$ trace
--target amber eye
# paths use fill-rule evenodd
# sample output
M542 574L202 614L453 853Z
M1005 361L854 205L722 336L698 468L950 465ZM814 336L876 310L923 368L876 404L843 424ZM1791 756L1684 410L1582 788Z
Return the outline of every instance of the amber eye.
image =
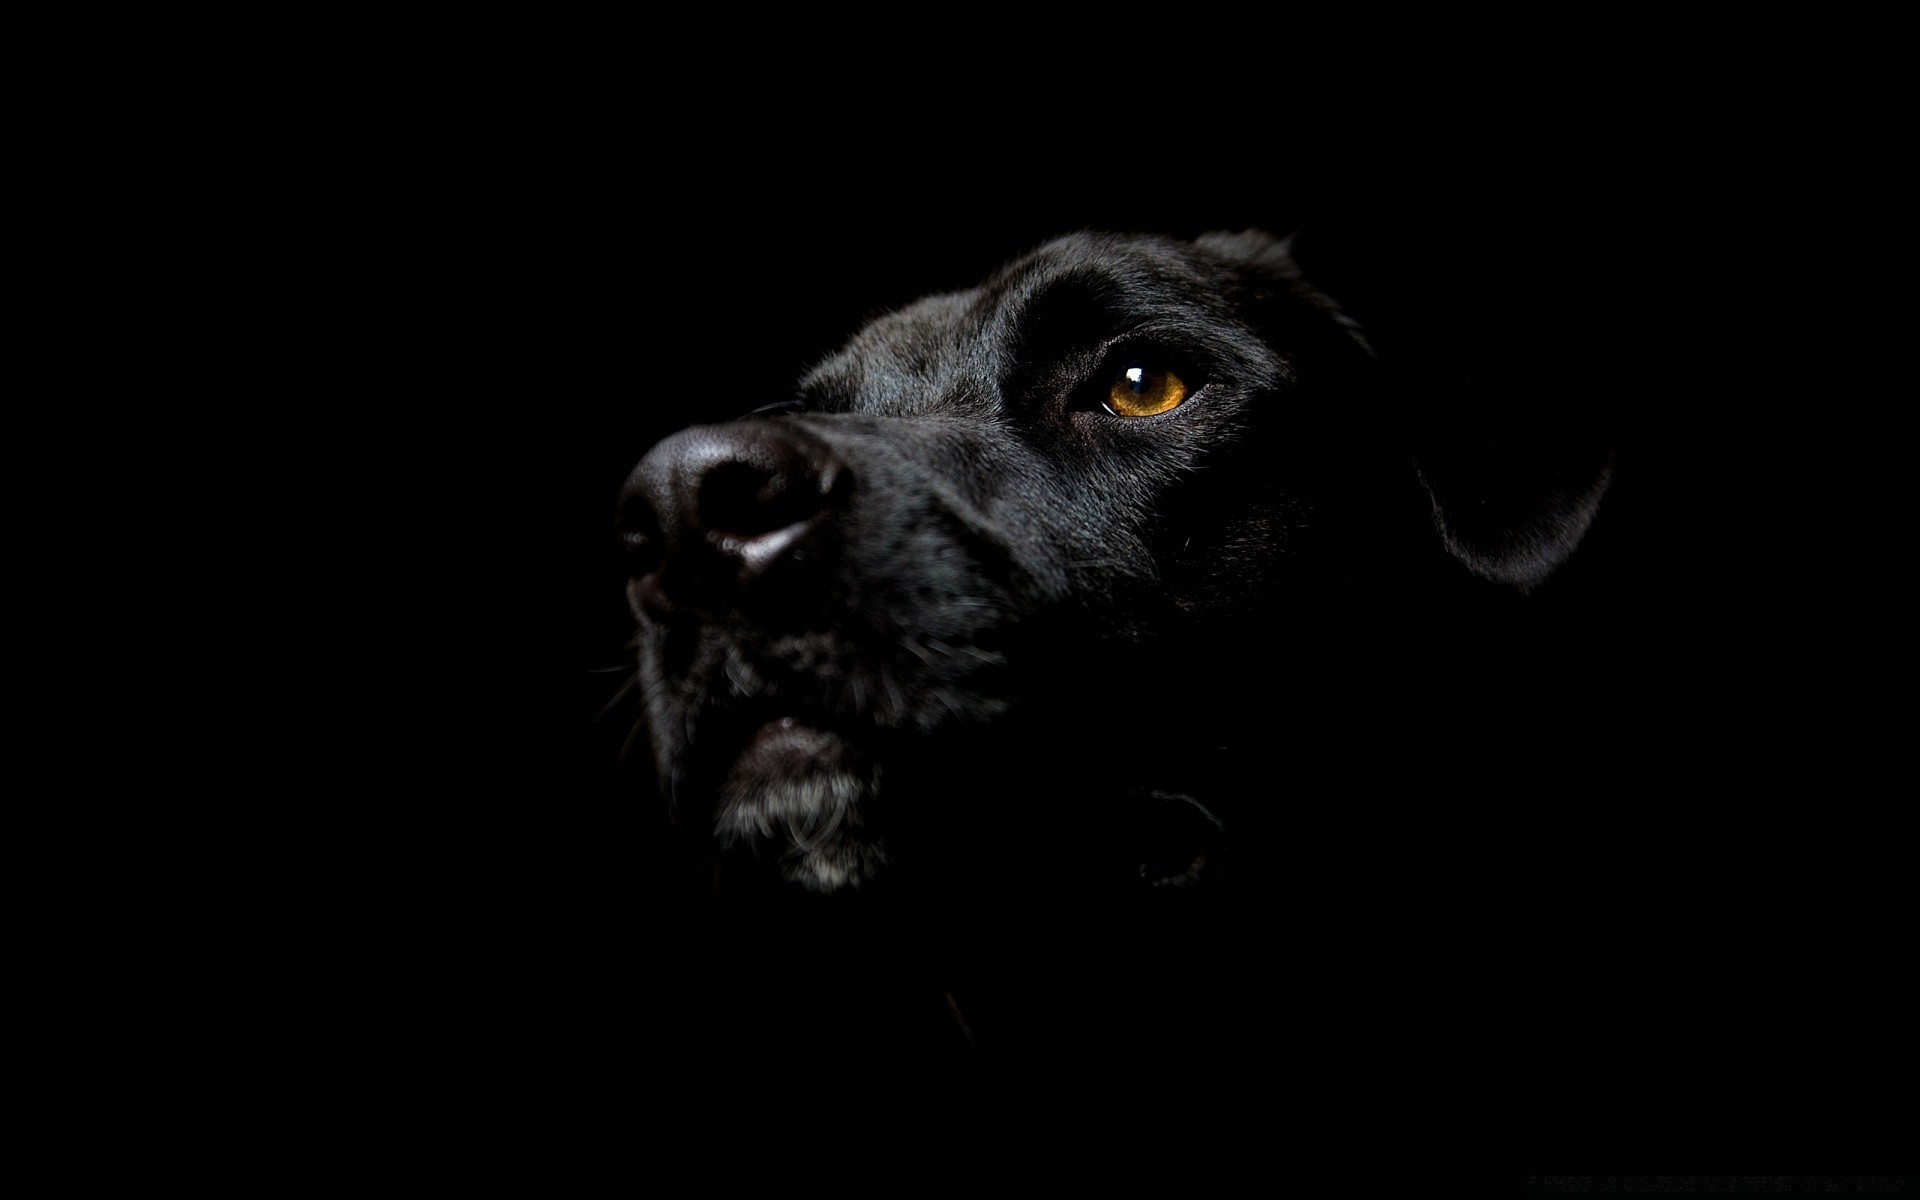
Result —
M1115 415L1132 418L1154 416L1171 410L1181 404L1188 395L1187 385L1172 372L1134 364L1123 370L1112 384L1104 406Z

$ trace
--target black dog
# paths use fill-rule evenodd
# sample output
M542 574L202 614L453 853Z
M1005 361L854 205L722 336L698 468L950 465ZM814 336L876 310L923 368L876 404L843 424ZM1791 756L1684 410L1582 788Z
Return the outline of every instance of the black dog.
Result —
M1049 243L966 292L931 297L874 321L802 380L797 397L727 424L691 428L658 444L632 473L623 502L648 738L675 822L733 885L763 894L862 896L914 915L910 970L945 1005L959 1044L1038 1044L1074 1029L1107 1050L1154 1013L1220 1011L1220 961L1304 873L1341 873L1344 891L1373 892L1379 862L1412 854L1353 836L1371 813L1394 813L1395 844L1427 841L1451 784L1522 776L1546 742L1515 729L1553 719L1529 710L1529 600L1580 543L1608 487L1608 448L1578 420L1445 401L1408 384L1338 304L1305 280L1284 242L1251 232L1179 240L1082 234ZM1043 1011L1035 1040L981 1028L978 1012ZM1126 1019L1089 1017L1089 993L1126 994Z

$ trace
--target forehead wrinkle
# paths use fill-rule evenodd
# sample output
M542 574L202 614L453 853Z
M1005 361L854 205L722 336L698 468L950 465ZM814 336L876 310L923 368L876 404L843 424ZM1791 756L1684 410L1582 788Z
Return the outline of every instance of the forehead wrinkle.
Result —
M1087 318L1082 327L1086 337L1101 341L1152 325L1171 328L1182 318L1198 314L1215 320L1226 319L1220 303L1196 265L1170 245L1153 238L1124 239L1111 235L1076 235L1055 241L999 272L980 289L983 298L974 315L981 339L1020 350L1038 319L1051 305L1078 302Z
M1291 377L1290 366L1236 316L1231 303L1205 271L1177 247L1158 238L1082 234L1059 239L997 273L980 287L980 300L970 317L977 338L1012 349L1003 359L1003 376L1026 356L1035 328L1046 320L1050 303L1071 303L1077 292L1082 307L1067 324L1082 349L1133 336L1189 346L1222 363L1239 366L1255 386L1268 386Z
M1061 237L1000 268L972 290L930 296L868 322L842 350L811 371L802 385L831 393L852 410L883 415L916 415L936 410L989 417L1000 410L1002 392L1035 354L1091 349L1121 338L1138 336L1194 347L1254 386L1269 386L1292 377L1291 366L1236 316L1231 299L1220 291L1213 276L1180 245L1158 236L1081 233Z

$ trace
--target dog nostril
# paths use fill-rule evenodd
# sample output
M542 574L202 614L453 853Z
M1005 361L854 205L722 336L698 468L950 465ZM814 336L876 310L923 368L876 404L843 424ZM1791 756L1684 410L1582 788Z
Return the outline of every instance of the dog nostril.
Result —
M791 520L779 520L776 505L781 509L790 508L790 502L782 502L790 488L783 472L765 470L747 462L729 461L714 466L700 482L696 504L699 524L706 532L748 537L790 524Z
M659 521L652 506L644 495L631 491L621 497L617 517L622 557L626 564L629 577L638 578L658 569L664 557L664 542Z
M656 444L629 476L619 512L636 611L665 611L669 605L692 609L734 604L737 591L781 560L803 558L800 548L830 509L844 506L853 485L851 472L834 452L803 431L770 420L690 429Z
M635 532L626 532L621 535L621 549L629 577L636 579L654 572L663 564L664 552L658 538Z
M808 464L794 461L770 469L749 462L734 461L717 464L701 482L697 504L700 526L720 544L745 542L796 526L822 513L832 495L843 487L844 471L813 472Z

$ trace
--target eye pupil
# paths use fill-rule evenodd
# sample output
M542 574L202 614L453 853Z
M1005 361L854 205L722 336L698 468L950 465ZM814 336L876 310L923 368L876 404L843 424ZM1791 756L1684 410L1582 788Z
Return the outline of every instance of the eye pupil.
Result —
M1133 391L1137 394L1143 394L1148 388L1148 374L1145 368L1136 366L1127 369L1124 374Z

